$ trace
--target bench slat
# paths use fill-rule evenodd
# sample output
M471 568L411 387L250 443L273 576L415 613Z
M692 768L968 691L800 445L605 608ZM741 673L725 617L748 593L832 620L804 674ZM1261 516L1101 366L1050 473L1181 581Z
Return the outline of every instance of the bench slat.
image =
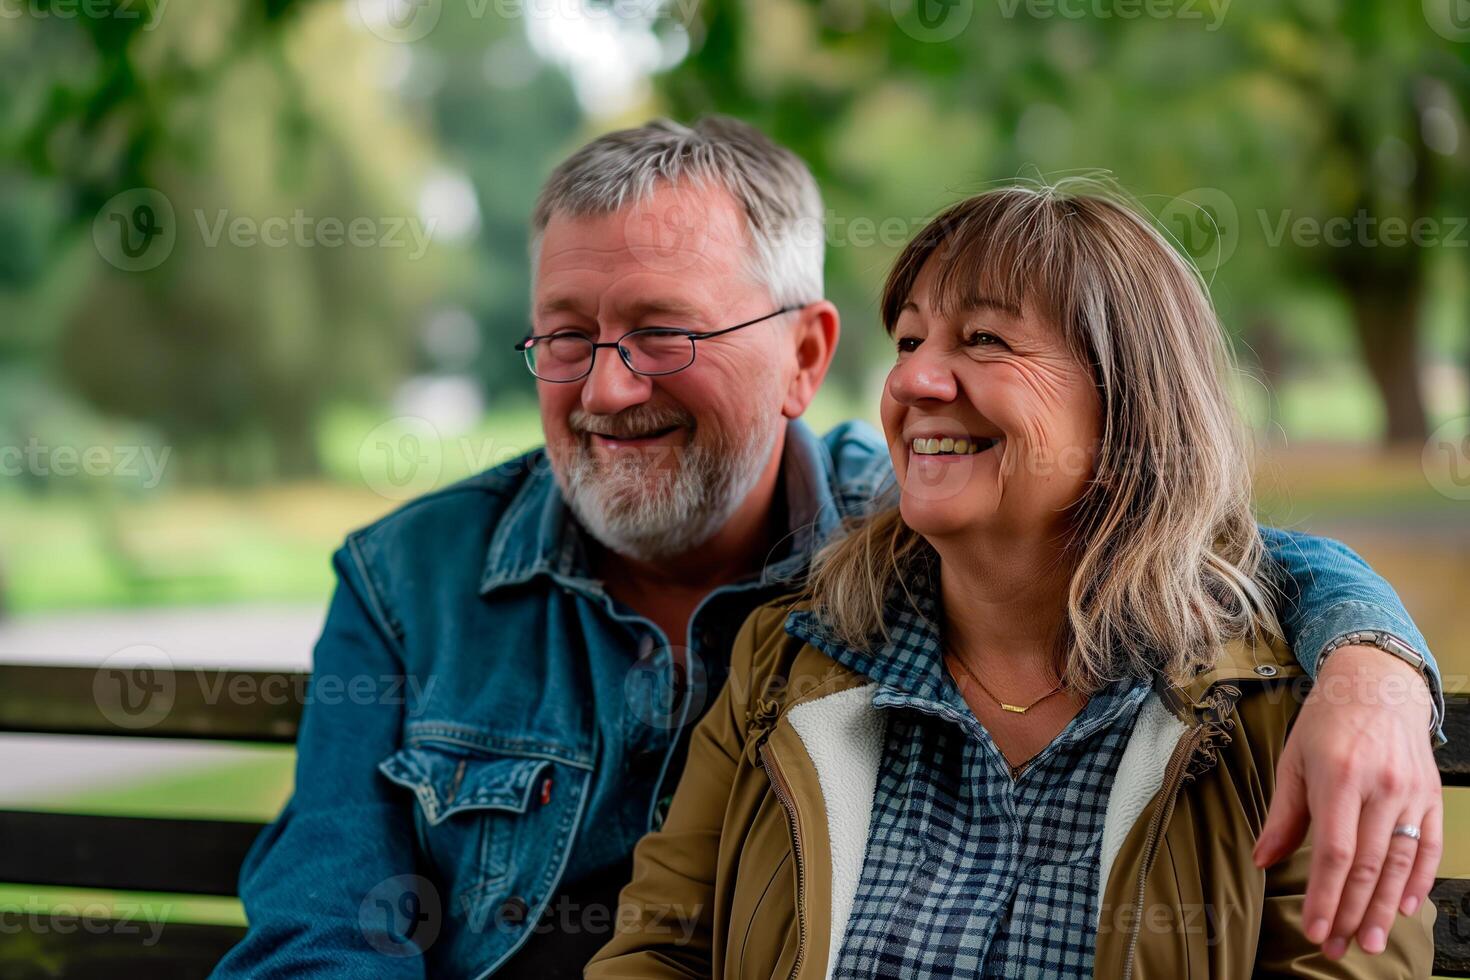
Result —
M75 918L42 915L38 919L41 929L30 927L0 936L0 974L11 980L26 980L64 976L72 980L113 979L121 965L147 961L152 980L189 980L206 977L216 962L245 935L242 927L167 922L159 935L142 915L120 920L90 919L80 924ZM1470 978L1470 879L1439 879L1430 896L1439 909L1436 921L1434 975L1443 977Z
M235 896L239 871L246 852L264 825L250 822L122 817L43 812L0 810L0 882L98 889Z
M25 929L0 935L0 975L9 980L115 980L119 977L145 976L152 980L204 980L224 954L244 936L244 927L171 922L156 927L139 918L78 918L40 914L33 920L25 920Z
M1436 759L1440 769L1442 782L1447 786L1470 786L1470 694L1452 694L1446 696L1446 708L1444 727L1448 743L1437 751Z
M301 672L220 670L211 668L166 670L148 667L95 667L0 664L0 732L47 734L129 736L294 743L310 674Z
M1470 879L1451 879L1437 879L1430 898L1435 902L1438 914L1435 925L1435 975L1449 977L1470 977Z

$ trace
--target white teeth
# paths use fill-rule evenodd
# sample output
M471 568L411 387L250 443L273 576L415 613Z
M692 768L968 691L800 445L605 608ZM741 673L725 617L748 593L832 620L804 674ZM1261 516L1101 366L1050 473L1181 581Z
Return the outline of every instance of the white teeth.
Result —
M977 453L988 447L988 443L982 446L979 440L973 442L966 438L917 438L911 441L912 451L917 454L928 455L951 454L967 455Z

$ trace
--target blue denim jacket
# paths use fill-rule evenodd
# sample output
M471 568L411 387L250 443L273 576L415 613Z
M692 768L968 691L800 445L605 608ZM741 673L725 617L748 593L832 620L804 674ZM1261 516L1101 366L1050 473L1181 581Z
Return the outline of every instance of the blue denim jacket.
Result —
M414 502L349 537L334 559L339 582L318 646L299 740L295 793L282 814L258 839L242 870L241 891L250 933L217 967L215 978L489 976L523 944L557 888L625 861L640 836L657 826L682 766L689 730L723 682L729 647L747 613L799 580L811 551L844 517L861 512L890 472L882 437L863 423L846 423L819 440L802 422L789 426L779 492L790 533L762 573L717 589L700 604L675 648L655 624L619 603L589 573L584 538L565 508L541 449ZM1331 540L1267 530L1267 543L1283 570L1282 625L1308 672L1328 640L1355 629L1387 629L1427 654L1426 646L1393 591L1347 548ZM671 681L681 654L689 664L679 683Z

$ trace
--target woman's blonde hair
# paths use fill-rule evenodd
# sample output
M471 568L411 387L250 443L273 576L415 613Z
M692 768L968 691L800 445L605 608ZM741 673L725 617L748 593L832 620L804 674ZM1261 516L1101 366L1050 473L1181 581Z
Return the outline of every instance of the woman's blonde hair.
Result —
M980 296L1031 311L1058 327L1079 362L1090 367L1102 403L1103 429L1094 472L1073 510L1068 551L1076 565L1067 597L1067 627L1057 646L1057 666L1070 690L1091 694L1118 677L1162 675L1178 683L1213 663L1222 643L1241 636L1280 633L1269 604L1262 541L1253 513L1246 434L1227 387L1234 363L1202 279L1135 207L1097 181L1073 179L1055 185L1006 187L974 196L942 212L901 252L886 281L880 308L890 334L923 266L937 262L930 301L940 315L972 307ZM935 556L928 543L904 523L894 499L817 554L808 588L816 612L838 639L863 650L887 635L883 608L897 596L917 605L904 582Z

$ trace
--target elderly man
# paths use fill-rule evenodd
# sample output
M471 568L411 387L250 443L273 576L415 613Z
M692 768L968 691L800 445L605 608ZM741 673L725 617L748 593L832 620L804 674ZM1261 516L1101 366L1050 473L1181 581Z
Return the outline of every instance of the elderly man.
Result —
M804 163L745 124L714 117L689 128L663 121L597 138L555 169L534 211L534 331L520 346L535 377L547 447L409 504L349 538L334 560L340 581L315 657L314 693L327 677L353 697L312 697L301 730L295 797L254 848L241 877L251 933L218 968L218 977L574 976L615 927L616 896L636 840L659 822L683 763L688 731L724 679L729 644L750 609L799 583L814 548L890 476L879 436L853 422L819 438L798 421L821 385L839 336L838 311L823 297L820 194ZM1423 902L1439 859L1439 782L1431 751L1438 679L1423 642L1391 589L1344 546L1318 538L1267 531L1284 592L1278 613L1299 660L1319 677L1283 757L1276 801L1256 850L1266 865L1296 849L1312 816L1316 849L1304 921L1309 938L1339 956L1353 938L1373 953L1396 912ZM679 933L704 909L672 910L666 927Z

